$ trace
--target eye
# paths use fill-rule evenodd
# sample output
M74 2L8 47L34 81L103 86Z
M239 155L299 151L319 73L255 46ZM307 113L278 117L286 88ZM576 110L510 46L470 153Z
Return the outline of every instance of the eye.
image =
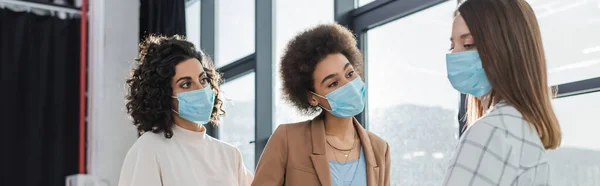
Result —
M205 85L205 84L210 82L210 79L208 78L202 78L200 81L201 84L204 85Z
M463 46L467 49L469 49L475 47L475 44L466 44Z
M328 88L330 88L334 87L338 85L338 82L336 81L334 82L332 82L329 86L328 84Z
M353 76L355 72L356 71L351 71L347 74L347 78L353 77Z
M184 89L186 89L190 88L191 84L190 82L185 82L181 84L180 87Z

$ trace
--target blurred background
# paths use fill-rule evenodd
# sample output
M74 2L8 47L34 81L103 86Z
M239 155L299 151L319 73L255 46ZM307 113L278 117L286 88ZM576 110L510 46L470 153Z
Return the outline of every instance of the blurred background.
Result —
M368 91L367 109L357 117L366 128L384 138L391 146L392 166L391 185L416 186L435 186L441 183L463 125L464 97L453 89L446 78L445 55L449 51L452 15L457 5L457 0L73 0L0 0L0 76L2 80L0 123L2 128L1 185L33 185L56 186L69 184L64 177L81 173L98 180L97 185L116 185L125 154L137 138L137 133L124 108L125 82L137 53L137 43L148 33L171 35L182 34L212 57L225 80L222 89L227 99L226 106L227 115L219 127L207 127L210 135L237 146L243 154L246 167L253 170L272 131L280 124L307 120L315 116L302 116L281 98L281 87L277 63L287 42L300 31L324 23L338 22L350 28L356 35L365 58L365 74ZM547 58L549 85L558 87L558 97L552 101L563 131L563 144L560 149L548 152L552 158L554 186L600 186L600 119L596 116L600 111L600 0L528 0L538 17Z

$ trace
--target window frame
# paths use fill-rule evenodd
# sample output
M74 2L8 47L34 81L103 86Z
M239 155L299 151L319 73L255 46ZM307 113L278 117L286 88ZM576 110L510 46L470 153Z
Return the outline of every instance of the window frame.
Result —
M234 80L252 72L255 73L255 160L253 163L257 164L261 154L272 132L273 123L274 91L274 86L273 63L275 58L274 45L274 40L275 0L255 0L255 52L237 60L224 66L218 68L217 71L223 74L224 83ZM215 56L217 48L216 46L217 12L217 0L201 0L201 48L210 56ZM219 138L219 133L218 128L211 125L207 125L207 133L215 138Z

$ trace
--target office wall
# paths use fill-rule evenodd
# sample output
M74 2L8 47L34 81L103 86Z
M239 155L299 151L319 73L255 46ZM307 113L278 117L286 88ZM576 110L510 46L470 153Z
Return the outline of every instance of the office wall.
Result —
M87 156L88 160L87 170L89 174L105 179L112 185L116 185L118 181L121 165L129 147L133 144L137 137L135 129L128 118L124 107L125 85L125 80L137 52L139 16L139 0L101 0L99 1L90 1L90 20L89 53L88 102L88 147Z

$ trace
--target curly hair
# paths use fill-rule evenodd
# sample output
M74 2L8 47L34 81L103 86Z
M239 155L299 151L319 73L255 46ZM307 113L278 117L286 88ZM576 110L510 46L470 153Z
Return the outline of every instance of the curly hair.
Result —
M138 132L142 133L150 131L157 133L163 132L166 138L171 138L173 134L172 127L174 122L172 108L172 97L173 93L171 83L172 79L176 73L175 68L176 65L188 59L195 58L199 60L210 81L209 82L215 94L215 101L210 120L214 125L218 125L218 119L225 114L219 88L220 83L222 83L221 76L215 69L214 65L211 59L201 51L196 49L193 44L185 40L185 37L177 35L170 37L149 35L139 45L139 56L135 59L136 67L132 69L131 76L127 79L128 91L126 97L126 108L133 120L133 124L137 127Z
M313 77L313 73L317 64L330 54L336 54L340 53L345 56L353 67L362 75L363 57L360 51L357 47L357 42L352 32L343 26L335 24L323 24L304 31L297 35L287 44L284 55L281 57L280 73L282 81L282 89L284 98L299 110L302 114L311 115L320 111L318 107L313 106L309 104L308 90L314 92Z

